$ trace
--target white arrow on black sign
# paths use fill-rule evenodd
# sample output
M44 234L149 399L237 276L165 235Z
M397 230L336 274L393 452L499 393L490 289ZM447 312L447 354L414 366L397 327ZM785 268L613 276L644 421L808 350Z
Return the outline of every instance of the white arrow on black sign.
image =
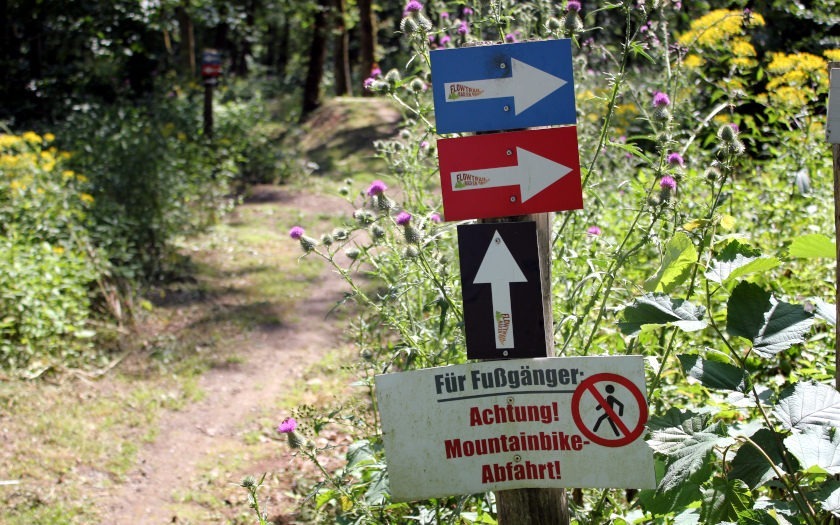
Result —
M561 179L570 172L571 168L521 148L517 147L517 165L464 171L452 171L451 178L453 191L462 191L509 186L519 186L522 202L527 201Z
M444 89L447 94L446 103L509 97L514 97L514 114L518 115L566 84L567 81L532 66L513 57L510 62L512 67L511 76L507 77L444 83Z
M513 320L510 291L510 284L516 282L528 282L498 231L496 230L472 284L490 284L491 288L494 320L496 348L514 348L513 325Z

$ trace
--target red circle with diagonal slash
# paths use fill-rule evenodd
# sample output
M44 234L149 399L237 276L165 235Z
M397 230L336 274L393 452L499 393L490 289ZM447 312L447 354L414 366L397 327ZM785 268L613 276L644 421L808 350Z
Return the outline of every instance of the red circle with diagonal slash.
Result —
M634 383L622 376L610 373L601 373L590 376L577 387L572 397L571 408L574 421L580 431L593 442L600 445L610 447L620 447L630 444L643 433L648 416L647 404L643 394ZM616 383L625 387L633 396L639 407L639 420L635 427L631 429L626 426L594 385L600 382ZM592 395L617 426L623 435L615 439L603 438L587 427L583 422L580 412L581 397L588 391Z

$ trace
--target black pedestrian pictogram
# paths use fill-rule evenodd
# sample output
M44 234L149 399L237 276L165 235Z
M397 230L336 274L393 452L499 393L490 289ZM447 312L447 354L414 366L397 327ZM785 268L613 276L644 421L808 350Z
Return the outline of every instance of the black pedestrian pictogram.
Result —
M578 385L572 397L571 406L573 419L580 432L594 443L605 447L622 447L630 444L643 434L648 415L647 403L641 390L634 382L623 376L612 373L598 373L590 376ZM609 430L598 432L606 421L613 432L608 437L600 434L610 434ZM603 411L596 419L594 414ZM602 392L606 392L606 398Z
M620 417L624 415L624 404L612 395L616 388L612 385L607 385L605 389L609 395L606 398L606 402L612 411L607 411L599 417L593 429L593 432L597 432L602 422L607 421L611 427L616 437L620 437L622 435L613 420L616 410L616 406L618 406L617 416ZM602 406L599 402L596 407L596 410L602 410Z

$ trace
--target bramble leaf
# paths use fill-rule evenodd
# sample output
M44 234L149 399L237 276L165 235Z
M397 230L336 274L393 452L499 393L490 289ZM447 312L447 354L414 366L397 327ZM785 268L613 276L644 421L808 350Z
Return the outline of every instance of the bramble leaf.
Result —
M816 466L833 475L840 474L840 433L836 432L829 433L825 430L809 429L804 432L792 435L784 440L784 444L800 463L803 470Z
M804 431L810 427L835 427L840 426L840 393L830 386L812 382L799 382L784 390L780 395L780 399L774 413L787 429Z
M776 477L776 473L765 457L765 453L778 468L784 471L784 465L783 450L779 447L775 432L766 428L761 428L750 437L751 441L760 448L763 454L751 443L747 442L740 447L731 463L731 470L726 474L730 480L739 479L752 489L759 487Z
M818 499L821 508L837 517L840 517L840 482L832 479L826 483L817 491L813 495Z
M679 300L673 300L666 294L646 294L636 299L632 305L625 307L623 314L623 321L619 323L620 330L627 335L636 335L646 327L673 324L684 331L690 332L702 329L707 325L707 321L703 320L705 309L687 301Z
M726 446L734 442L733 438L726 435L726 429L721 421L707 426L711 416L707 415L698 415L682 421L680 425L653 431L648 443L654 451L669 456L669 462L664 475L658 486L657 491L668 492L677 489L683 484L700 482L708 478L712 472L710 457L714 448L718 446Z
M687 354L680 354L678 358L686 374L697 379L708 388L722 389L745 392L748 387L748 377L743 369L729 364L703 359L699 355Z
M797 344L804 342L804 336L813 323L813 313L806 311L802 306L778 301L770 293L763 290L757 285L747 282L741 282L734 289L728 303L727 320L727 332L732 335L743 337L752 342L755 352L763 357L770 357Z
M713 259L705 275L709 280L722 284L743 276L755 273L767 271L779 265L779 260L774 257L760 257L762 252L736 240L727 244L725 248Z
M684 233L678 232L667 243L661 264L656 274L647 280L644 285L645 290L651 292L660 292L669 293L688 278L692 266L697 260L697 251L690 239Z
M742 480L728 480L724 478L716 477L713 481L710 488L704 492L704 501L701 511L701 523L718 523L737 520L738 513L752 508L753 499L749 488Z

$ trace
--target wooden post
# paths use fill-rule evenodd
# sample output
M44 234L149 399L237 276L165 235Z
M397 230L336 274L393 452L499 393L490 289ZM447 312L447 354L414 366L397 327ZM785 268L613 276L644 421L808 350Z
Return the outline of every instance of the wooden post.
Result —
M204 96L203 122L204 122L203 131L205 138L212 138L213 134L213 94L214 86L216 82L216 78L207 78L204 82L205 89Z
M827 141L832 144L835 216L836 265L835 278L835 373L835 388L840 391L840 324L836 324L840 317L840 128L840 88L840 62L829 62L829 92L826 131Z
M520 489L500 491L495 492L499 525L569 525L570 519L566 490L561 488L542 488L538 489ZM539 254L539 261L542 285L542 297L547 357L554 357L554 334L551 298L551 242L553 213L541 213L532 215L480 220L481 223L504 222L518 222L535 221Z

